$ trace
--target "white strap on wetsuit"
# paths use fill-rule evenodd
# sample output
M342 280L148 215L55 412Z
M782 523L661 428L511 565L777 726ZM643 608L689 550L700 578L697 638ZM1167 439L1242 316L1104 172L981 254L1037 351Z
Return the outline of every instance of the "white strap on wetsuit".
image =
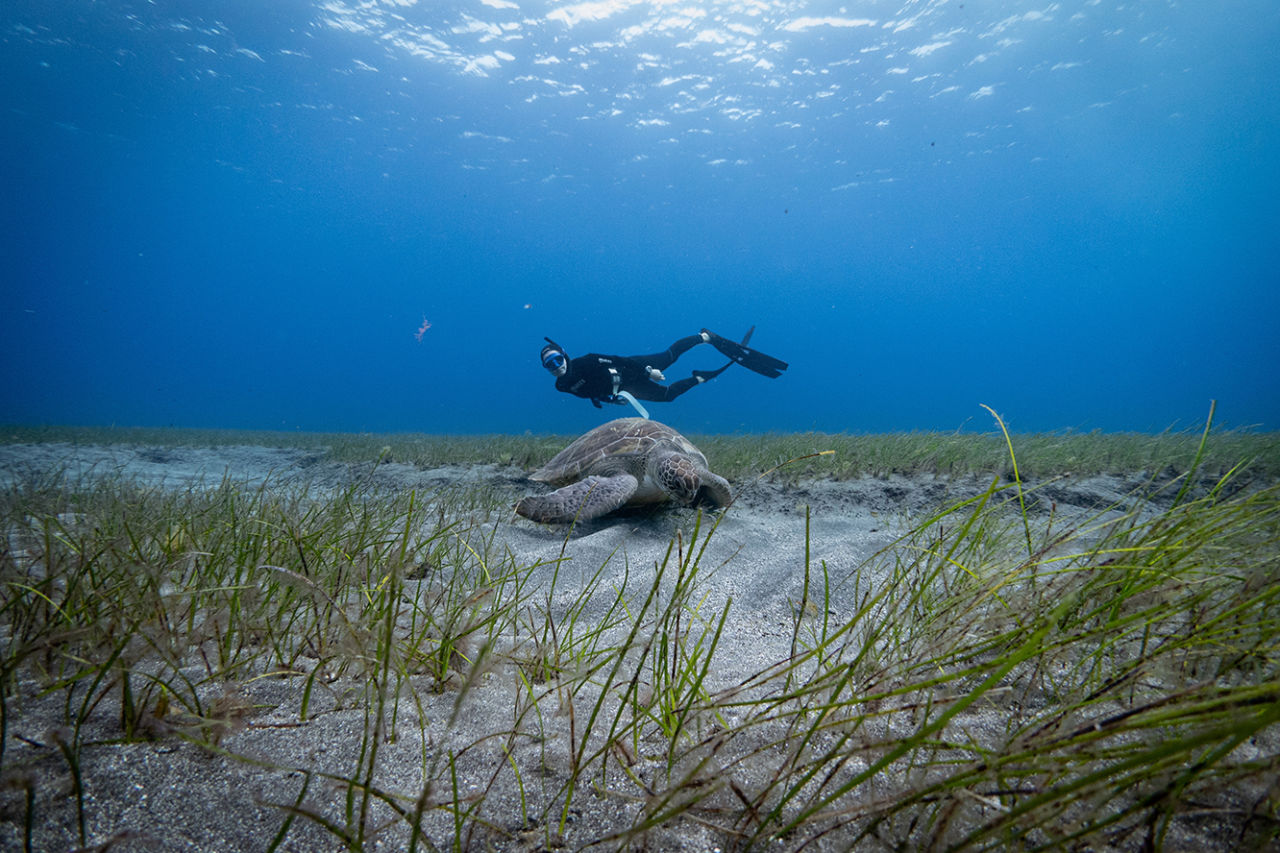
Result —
M625 400L633 406L641 417L645 419L649 419L649 413L632 394L624 390L620 390L621 386L621 376L615 368L607 368L611 376L612 382L612 395L616 398L620 397Z
M617 396L622 398L629 402L637 411L640 416L645 419L649 419L649 413L632 394L624 390L618 392Z

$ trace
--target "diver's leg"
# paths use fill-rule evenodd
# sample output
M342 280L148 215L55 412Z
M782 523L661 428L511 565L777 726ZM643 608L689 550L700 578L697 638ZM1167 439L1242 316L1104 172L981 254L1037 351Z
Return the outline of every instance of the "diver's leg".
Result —
M671 399L668 387L652 381L646 380L637 382L628 383L623 389L638 399L650 402L665 402Z
M729 362L719 368L712 370L694 370L693 375L689 378L675 382L664 388L667 392L666 401L672 400L696 386L717 377L735 363Z
M696 371L694 375L688 378L677 381L668 386L661 386L666 393L663 402L670 402L694 387L702 383L707 380L701 374L711 373L718 374L719 370L711 372L705 371Z
M699 344L706 342L701 335L692 335L680 339L675 342L665 351L645 356L634 356L634 360L659 371L664 370L690 349Z
M693 376L665 385L649 380L629 382L624 389L638 399L651 402L670 402L698 385L715 378L731 366L734 362L729 362L721 367L713 370L693 370Z

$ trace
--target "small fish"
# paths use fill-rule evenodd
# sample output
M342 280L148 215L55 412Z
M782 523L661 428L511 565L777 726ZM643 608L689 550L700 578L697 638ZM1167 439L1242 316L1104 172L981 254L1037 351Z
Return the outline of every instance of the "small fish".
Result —
M424 334L431 328L431 324L424 315L421 325L415 333L414 336L417 341L421 343Z

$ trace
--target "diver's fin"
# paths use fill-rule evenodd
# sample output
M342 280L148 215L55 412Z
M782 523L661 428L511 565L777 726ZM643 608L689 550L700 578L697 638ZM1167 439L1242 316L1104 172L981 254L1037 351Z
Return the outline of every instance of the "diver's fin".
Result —
M694 375L705 381L714 378L738 362L732 359L720 368L713 371L701 371L695 370ZM743 347L748 344L755 330L755 326L751 326L741 339L740 343ZM708 336L715 334L707 331Z
M730 360L719 368L711 370L694 369L693 375L700 383L708 381L717 377L726 370L734 365L736 362Z
M772 378L777 378L789 367L788 363L705 330L710 338L710 342L716 349L735 363L760 374ZM748 339L753 331L753 327L744 339Z

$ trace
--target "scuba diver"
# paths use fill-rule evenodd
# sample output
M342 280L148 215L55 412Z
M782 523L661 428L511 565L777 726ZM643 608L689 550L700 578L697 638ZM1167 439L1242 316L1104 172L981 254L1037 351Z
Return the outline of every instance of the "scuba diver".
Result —
M639 401L669 402L696 386L716 377L733 364L739 364L765 376L776 378L788 367L787 363L749 348L746 344L754 331L753 326L738 344L704 329L698 334L679 339L664 351L649 355L623 356L590 353L570 359L563 347L548 337L541 353L541 364L556 377L555 385L557 390L588 399L599 409L604 402L618 404L630 403L643 418L649 415ZM658 384L666 379L663 371L691 348L707 342L731 360L715 370L694 370L691 377L666 385Z

